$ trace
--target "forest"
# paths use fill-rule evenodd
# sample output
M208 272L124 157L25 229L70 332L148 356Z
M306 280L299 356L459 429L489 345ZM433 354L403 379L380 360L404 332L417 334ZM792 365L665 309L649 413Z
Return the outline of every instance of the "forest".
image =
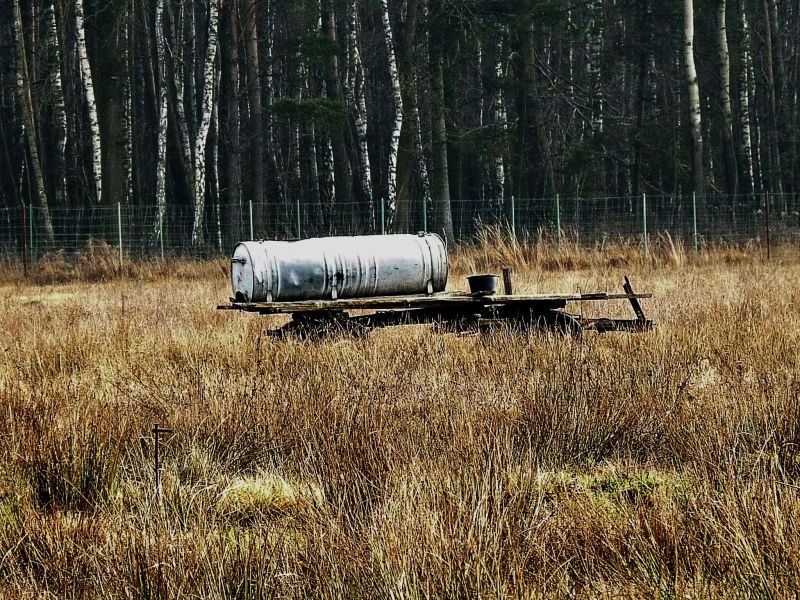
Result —
M143 236L155 244L167 237L196 247L229 244L248 235L246 221L256 222L256 236L292 235L295 216L320 229L395 231L431 230L453 239L453 207L475 211L532 206L540 199L553 197L724 196L757 206L763 193L791 196L798 192L798 56L800 52L800 4L783 0L323 0L1 0L0 5L0 203L8 233L21 229L28 213L45 243L68 231L90 237L99 224L91 217L124 207L138 216Z

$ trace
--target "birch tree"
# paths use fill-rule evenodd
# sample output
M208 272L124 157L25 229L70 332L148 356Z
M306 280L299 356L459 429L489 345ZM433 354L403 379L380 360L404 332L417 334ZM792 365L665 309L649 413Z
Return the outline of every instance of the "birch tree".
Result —
M207 45L200 92L202 100L199 123L195 144L194 155L194 178L195 182L194 197L194 213L191 244L197 246L203 242L206 182L206 163L205 150L211 121L214 98L214 83L217 45L219 0L209 0Z
M48 4L46 10L47 43L48 51L48 78L52 101L53 118L55 127L54 132L56 149L55 164L56 175L55 198L57 206L64 206L66 202L67 187L65 162L67 137L67 126L63 87L61 75L60 54L56 23L54 2L51 0Z
M75 23L77 38L77 49L81 81L88 109L91 145L95 199L98 204L102 204L102 162L101 139L91 66L88 57L85 34L83 0L75 0Z
M391 129L390 144L388 150L387 189L387 205L390 224L396 209L397 191L397 162L401 131L403 123L403 104L401 92L399 75L395 51L395 44L389 17L388 0L380 0L381 8L381 18L383 29L383 36L388 58L389 68L389 76L391 83L392 95L394 106L394 117Z
M739 95L739 109L741 128L741 152L744 162L743 172L746 180L746 190L750 193L756 193L756 183L754 173L754 164L751 125L751 103L750 98L755 96L753 64L751 53L751 38L744 0L739 0L739 6L742 36L741 47L741 79Z
M348 84L347 89L350 111L355 125L358 153L358 179L363 197L368 205L372 207L372 187L368 146L368 126L366 106L364 91L364 72L358 40L359 20L356 0L351 0L350 5L350 21L348 25Z
M716 8L717 47L718 59L719 97L722 118L723 150L723 158L725 167L726 187L729 194L736 194L738 190L738 174L733 136L733 119L730 92L730 60L728 46L726 20L726 0L718 0Z
M694 57L694 15L693 0L683 0L683 54L687 92L689 125L690 125L692 167L694 190L699 196L704 192L703 148L703 142L699 86Z
M164 23L164 0L157 0L156 4L155 25L155 37L157 64L158 86L158 100L159 122L157 133L156 164L156 198L157 220L155 224L156 229L155 233L157 238L162 239L164 222L166 211L166 184L165 180L166 166L166 149L168 120L167 87L168 80L166 70Z

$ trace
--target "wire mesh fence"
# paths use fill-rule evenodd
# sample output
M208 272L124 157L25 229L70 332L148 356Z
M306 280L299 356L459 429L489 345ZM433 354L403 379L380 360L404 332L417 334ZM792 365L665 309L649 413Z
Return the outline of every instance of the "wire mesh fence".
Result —
M297 201L278 205L246 203L236 207L207 206L201 222L197 224L192 206L172 206L161 216L155 206L103 206L50 209L48 224L43 211L31 205L0 209L0 251L7 260L26 260L31 263L47 253L74 253L85 249L90 242L104 242L120 251L120 256L133 258L184 257L227 255L238 241L246 239L292 239L330 235L355 235L397 232L438 231L440 205L415 204L399 227L399 218L390 219L388 207L364 203L309 203ZM519 240L546 238L589 246L608 240L638 241L646 250L648 241L665 233L693 248L719 243L734 245L800 243L800 195L790 194L775 195L765 194L734 196L710 193L701 198L692 195L579 198L546 198L452 201L450 208L456 242L470 242L483 227L499 226Z

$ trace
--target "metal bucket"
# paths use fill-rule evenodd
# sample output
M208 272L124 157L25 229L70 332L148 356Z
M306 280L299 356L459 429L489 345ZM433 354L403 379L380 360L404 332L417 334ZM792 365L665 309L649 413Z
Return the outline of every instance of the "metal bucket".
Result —
M231 279L234 300L241 302L270 302L434 293L445 290L448 272L447 251L442 239L436 234L398 235L316 238L294 241L248 241L237 244L231 262Z
M499 282L499 276L492 274L481 274L467 277L471 295L479 296L486 296L493 295L496 293Z

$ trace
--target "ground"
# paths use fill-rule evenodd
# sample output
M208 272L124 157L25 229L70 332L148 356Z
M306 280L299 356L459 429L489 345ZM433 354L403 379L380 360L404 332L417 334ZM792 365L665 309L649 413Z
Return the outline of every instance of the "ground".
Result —
M469 336L434 333L429 326L382 330L361 338L337 337L321 341L274 340L264 334L278 319L213 310L229 296L224 262L129 266L120 272L69 272L44 265L34 283L9 274L0 290L0 457L0 594L9 597L239 597L288 596L505 597L562 595L656 597L781 596L800 588L800 452L800 261L794 249L781 249L769 264L758 251L709 251L698 256L666 243L648 259L626 247L593 251L500 247L461 251L454 257L450 287L463 288L465 274L512 264L518 291L619 291L624 273L632 276L636 289L656 294L644 307L659 327L651 333L577 337L500 332ZM156 422L175 430L164 437L161 506L155 503L152 430ZM626 303L574 306L588 315L632 316ZM101 279L106 281L46 284L50 280Z

